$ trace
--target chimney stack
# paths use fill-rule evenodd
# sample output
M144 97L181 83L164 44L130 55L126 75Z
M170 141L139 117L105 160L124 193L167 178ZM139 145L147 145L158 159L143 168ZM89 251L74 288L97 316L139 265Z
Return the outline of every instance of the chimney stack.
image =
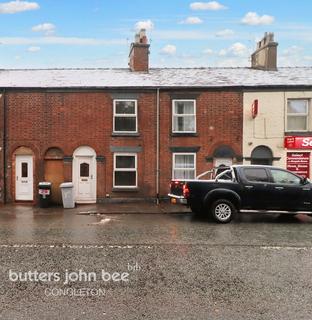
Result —
M148 44L148 40L146 35L146 31L145 29L141 29L135 36L135 41L131 45L129 57L129 66L131 71L136 72L148 72L149 70L149 50L150 44Z
M254 69L259 69L267 71L276 71L277 69L277 49L278 43L274 41L274 33L268 33L266 32L263 39L257 43L257 47L256 51L252 54L251 59L251 67Z

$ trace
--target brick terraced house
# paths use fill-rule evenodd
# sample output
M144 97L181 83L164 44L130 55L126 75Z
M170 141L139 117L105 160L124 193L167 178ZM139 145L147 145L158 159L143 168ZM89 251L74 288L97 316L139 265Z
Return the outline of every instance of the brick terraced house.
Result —
M170 178L193 178L197 175L216 166L243 162L243 140L244 91L249 90L277 90L282 87L312 85L312 68L283 68L276 71L276 45L272 37L255 51L251 68L197 68L157 69L149 68L149 46L144 30L140 31L131 47L129 58L129 69L58 69L36 70L0 70L0 202L37 202L37 186L40 181L52 181L53 202L60 203L59 183L73 180L76 203L90 203L119 199L161 199L167 195Z

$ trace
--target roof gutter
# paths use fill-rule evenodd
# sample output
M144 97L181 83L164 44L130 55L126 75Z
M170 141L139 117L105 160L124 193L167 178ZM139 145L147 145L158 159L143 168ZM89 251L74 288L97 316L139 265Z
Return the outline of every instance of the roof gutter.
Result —
M153 91L159 89L169 91L173 90L182 91L180 90L186 91L198 90L221 91L226 90L249 91L254 91L271 89L272 90L284 89L295 90L312 90L312 84L277 84L271 85L265 84L259 85L231 85L209 86L205 85L187 86L160 86L136 86L126 87L122 86L118 87L102 86L83 86L45 87L0 87L0 90L23 91L27 92L31 91L42 90L54 92L55 91L72 91L74 92L83 90L86 91L90 90L99 91L105 90L110 91L114 91L127 90L131 91L135 90L144 91Z

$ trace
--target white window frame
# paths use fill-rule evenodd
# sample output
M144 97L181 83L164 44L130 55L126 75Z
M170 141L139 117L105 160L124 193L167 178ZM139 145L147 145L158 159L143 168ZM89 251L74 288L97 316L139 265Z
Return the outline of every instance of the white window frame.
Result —
M194 180L196 177L196 153L191 153L179 152L177 153L173 153L172 156L172 177L173 181L175 179L174 174L175 170L188 171L193 171L194 169ZM193 169L187 168L182 169L180 168L175 169L175 157L178 155L193 155L194 157L194 167Z
M113 102L113 132L116 133L126 133L124 134L131 133L138 133L138 123L137 100L133 99L114 99ZM116 131L115 128L115 121L116 117L122 117L127 118L125 117L134 118L135 116L136 122L136 127L135 131ZM134 102L135 104L135 113L133 114L117 114L116 111L116 106L117 102Z
M197 128L196 124L197 120L196 113L196 100L194 99L173 99L172 102L172 133L196 133ZM194 116L194 131L180 131L174 130L174 121L175 117L182 117L184 116ZM175 113L175 102L193 102L194 104L194 113L192 114L183 114L183 115Z
M307 99L303 99L289 98L291 99L287 99L286 110L286 132L307 132L309 129L309 100ZM292 130L288 129L288 119L289 115L291 117L305 117L306 119L306 129L302 130ZM304 113L288 113L288 103L291 101L298 101L298 100L307 102L306 103L306 112Z
M114 153L114 161L113 180L113 188L119 189L117 188L126 189L133 189L138 187L138 179L137 160L137 154L135 153ZM116 170L118 172L136 172L136 185L134 186L119 186L115 184L115 174ZM119 156L131 156L135 157L135 168L116 168L116 158Z

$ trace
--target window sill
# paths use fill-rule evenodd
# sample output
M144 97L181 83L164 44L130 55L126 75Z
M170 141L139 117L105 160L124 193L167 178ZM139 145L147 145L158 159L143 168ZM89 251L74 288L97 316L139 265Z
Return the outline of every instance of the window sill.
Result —
M174 137L198 137L198 133L186 133L180 132L182 133L171 133L171 136Z
M133 188L119 187L114 187L112 190L112 192L139 192L139 188L135 187L137 188Z
M140 135L140 133L125 133L119 132L121 133L113 132L111 136L114 137L139 137Z
M295 136L293 135L300 136L310 136L312 135L312 131L286 131L285 134L285 136Z

